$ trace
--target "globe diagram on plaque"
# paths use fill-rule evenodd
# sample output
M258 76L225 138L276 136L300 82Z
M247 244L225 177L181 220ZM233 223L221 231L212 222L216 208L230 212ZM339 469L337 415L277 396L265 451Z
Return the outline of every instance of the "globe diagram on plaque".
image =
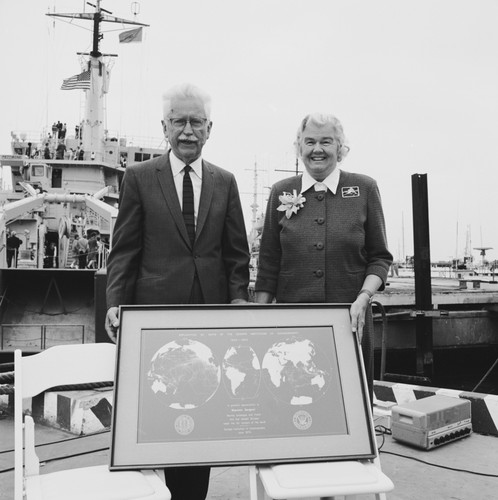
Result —
M197 408L213 397L219 387L221 376L220 366L216 362L210 348L201 342L189 339L174 340L166 344L155 353L151 361L148 377L152 391L167 405L171 408L184 410Z
M261 367L260 362L255 352L250 346L239 345L230 347L225 354L222 365L222 375L224 383L230 396L235 399L244 399L255 398L258 394L261 378Z
M324 395L330 383L331 369L326 357L318 354L314 344L309 339L297 338L288 338L271 346L266 353L262 361L263 379L270 390L277 399L291 405L306 405L311 404Z

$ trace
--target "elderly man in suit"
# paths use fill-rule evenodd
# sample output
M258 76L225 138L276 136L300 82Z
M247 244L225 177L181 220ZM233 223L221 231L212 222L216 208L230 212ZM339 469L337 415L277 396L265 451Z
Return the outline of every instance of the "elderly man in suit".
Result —
M202 149L211 132L210 99L203 91L186 83L167 91L163 97L163 129L171 148L167 154L127 168L121 187L119 211L113 234L113 245L107 265L107 306L106 329L111 339L115 340L119 324L118 306L126 304L213 304L246 302L248 298L249 266L249 250L237 185L233 174L210 163L201 158ZM204 499L207 494L209 479L209 467L166 468L166 482L174 500L187 499L191 500Z

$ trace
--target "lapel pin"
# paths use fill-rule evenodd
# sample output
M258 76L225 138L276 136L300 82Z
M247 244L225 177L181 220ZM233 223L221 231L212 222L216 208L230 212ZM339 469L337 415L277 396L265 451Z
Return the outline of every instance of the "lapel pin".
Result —
M345 198L350 198L359 197L360 193L359 186L353 186L349 187L342 187L341 191L342 193L342 197Z

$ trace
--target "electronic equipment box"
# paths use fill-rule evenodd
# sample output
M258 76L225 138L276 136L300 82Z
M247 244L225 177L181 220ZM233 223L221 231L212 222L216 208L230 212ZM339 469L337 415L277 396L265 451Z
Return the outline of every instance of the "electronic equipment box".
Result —
M394 439L428 450L470 435L472 431L471 414L471 404L469 400L440 395L436 395L392 407L391 424L392 435Z

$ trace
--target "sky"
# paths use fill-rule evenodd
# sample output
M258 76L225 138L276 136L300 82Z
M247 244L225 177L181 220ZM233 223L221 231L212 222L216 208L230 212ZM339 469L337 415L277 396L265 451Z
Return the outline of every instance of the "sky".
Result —
M157 146L161 143L161 94L177 83L192 82L211 94L213 130L202 157L235 173L249 230L255 191L258 216L264 209L270 185L295 171L296 161L293 144L298 124L310 112L334 113L342 122L351 150L339 168L372 176L378 183L383 202L389 246L396 260L413 254L412 175L427 174L429 198L430 255L433 261L463 257L469 235L471 247L492 247L485 256L490 260L498 259L498 148L498 4L497 0L219 0L192 0L185 2L142 0L136 20L149 24L142 43L118 44L120 25L106 24L100 50L120 57L114 58L107 104L107 128L129 137L153 137ZM0 79L0 153L10 154L10 130L36 132L60 119L71 129L81 119L83 91L60 91L62 80L80 72L79 53L91 49L90 23L77 23L87 29L46 17L45 12L94 12L81 0L0 0L0 42L3 68ZM130 1L103 0L101 6L119 17L134 19ZM480 261L479 250L471 251L476 261Z

